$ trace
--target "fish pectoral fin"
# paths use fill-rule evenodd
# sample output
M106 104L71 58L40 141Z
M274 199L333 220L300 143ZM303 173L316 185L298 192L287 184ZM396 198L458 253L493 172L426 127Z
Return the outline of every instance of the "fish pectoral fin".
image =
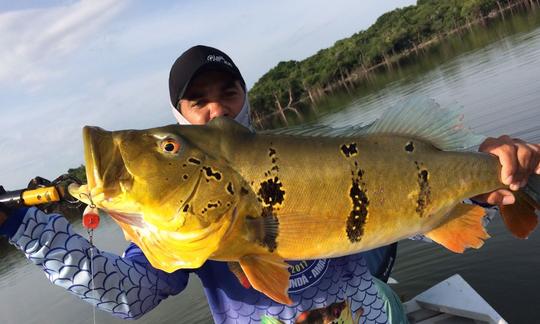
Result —
M249 255L241 257L239 261L241 267L244 273L247 277L253 288L261 292L275 301L283 304L292 305L292 301L288 295L289 279L290 275L288 269L289 265L281 258L270 254L266 254L262 255Z
M279 221L272 212L266 212L260 217L247 217L245 222L248 230L248 235L247 239L252 242L258 242L263 244L271 249L275 248L276 239L279 233Z
M243 271L239 263L237 262L228 262L227 264L229 268L229 269L236 277L239 281L242 286L247 289L251 288L251 285L247 277Z
M425 234L429 238L450 250L457 253L463 253L466 248L472 248L479 249L484 243L484 241L490 237L482 224L482 220L486 213L482 207L474 205L458 204L447 216L450 220L440 226Z
M515 197L515 203L510 205L500 205L500 212L503 220L506 226L514 236L525 240L536 227L538 223L538 217L535 212L535 210L540 210L540 203L537 202L524 191L521 190L513 193Z

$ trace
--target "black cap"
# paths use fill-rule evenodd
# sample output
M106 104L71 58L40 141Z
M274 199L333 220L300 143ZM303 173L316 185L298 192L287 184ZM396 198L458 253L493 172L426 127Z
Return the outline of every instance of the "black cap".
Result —
M182 97L191 80L202 67L226 71L232 74L234 78L239 79L245 91L245 83L240 72L230 57L218 49L201 45L197 45L184 52L175 62L171 68L169 79L169 87L170 99L173 106L177 107L178 102Z

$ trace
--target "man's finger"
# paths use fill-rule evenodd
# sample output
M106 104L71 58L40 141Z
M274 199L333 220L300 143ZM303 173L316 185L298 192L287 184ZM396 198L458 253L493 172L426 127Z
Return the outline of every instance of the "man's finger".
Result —
M504 189L501 189L488 194L487 201L489 204L496 205L507 205L515 203L515 198L513 194L509 191Z
M513 141L508 135L503 135L497 138L488 138L479 146L479 151L489 153L498 157L501 165L501 181L506 185L511 185L514 181L514 174L517 170L518 164L516 153L516 149Z
M534 152L533 157L532 164L531 162L532 172L533 172L537 174L540 174L540 144L534 144L528 143L529 146L533 151Z
M519 164L518 177L516 181L520 179L519 187L524 187L527 183L530 175L536 173L536 171L540 165L540 145L528 143L524 142L520 140L513 140L520 143L518 146L518 156Z
M501 189L489 193L480 195L473 197L474 200L481 202L485 202L492 205L506 205L515 203L515 198L511 191L505 189Z
M520 142L516 142L515 146L517 147L517 158L518 166L514 176L512 184L518 188L522 187L526 184L528 176L533 172L532 164L534 157L534 151L525 143ZM515 190L514 187L510 189Z
M493 154L497 156L502 167L501 172L501 179L504 184L509 185L515 182L515 174L518 169L518 162L515 147L510 145L505 145L498 148L491 152Z

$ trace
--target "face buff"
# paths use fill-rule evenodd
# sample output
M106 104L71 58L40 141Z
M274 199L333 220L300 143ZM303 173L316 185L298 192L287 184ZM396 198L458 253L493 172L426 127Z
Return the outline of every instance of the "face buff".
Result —
M249 114L250 112L250 108L249 101L247 96L246 94L245 99L242 108L238 115L234 118L235 121L246 127L250 129L252 129L251 122ZM173 106L172 109L173 114L180 125L191 125L191 123L183 117L179 111Z

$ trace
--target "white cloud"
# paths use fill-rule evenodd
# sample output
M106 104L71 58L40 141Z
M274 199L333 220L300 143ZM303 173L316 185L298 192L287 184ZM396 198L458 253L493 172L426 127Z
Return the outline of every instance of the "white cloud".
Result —
M64 73L62 65L69 54L87 42L109 21L117 15L125 5L126 1L105 0L93 1L85 0L68 5L49 8L8 12L0 14L0 33L2 37L2 45L0 49L0 84L4 83L21 82L28 86L34 86L51 78L60 76Z

